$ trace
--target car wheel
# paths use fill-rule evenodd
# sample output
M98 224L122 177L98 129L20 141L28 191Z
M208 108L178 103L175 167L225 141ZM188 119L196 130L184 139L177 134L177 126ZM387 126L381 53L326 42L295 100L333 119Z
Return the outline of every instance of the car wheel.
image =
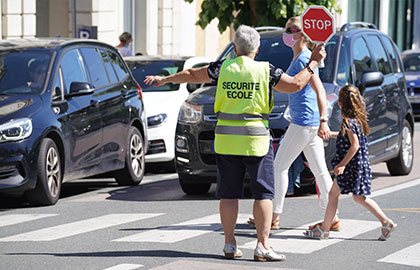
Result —
M200 195L208 193L209 189L210 189L211 183L201 182L196 183L194 182L188 182L180 176L179 177L179 182L182 189L184 193L185 193L188 195Z
M60 161L60 157L58 149L54 141L49 138L45 138L41 144L40 151L38 157L38 163L37 168L38 172L37 181L35 189L27 191L25 194L26 197L29 202L34 205L54 205L58 200L60 195L62 178L62 169Z
M412 129L407 120L404 120L404 125L401 134L401 140L399 150L399 154L397 157L386 162L388 170L391 175L405 175L409 174L412 168L413 164L413 136Z
M141 134L137 128L131 127L129 131L127 146L127 150L125 160L125 167L121 170L114 173L114 176L118 184L126 186L129 185L138 185L142 180L144 175L145 169L145 158L144 143L143 138Z

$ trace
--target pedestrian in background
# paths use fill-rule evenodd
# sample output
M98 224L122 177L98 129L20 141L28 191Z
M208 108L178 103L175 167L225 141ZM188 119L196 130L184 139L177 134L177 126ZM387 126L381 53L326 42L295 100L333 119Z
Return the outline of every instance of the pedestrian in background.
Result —
M332 188L329 193L329 199L328 204L323 222L321 226L304 232L304 235L309 238L325 239L329 237L330 226L332 222L337 209L339 195L352 193L354 201L361 205L373 214L382 223L381 234L378 240L384 241L389 238L391 234L398 225L390 220L381 209L376 202L366 196L371 194L371 170L369 161L367 136L369 132L364 100L356 86L346 85L339 90L338 104L341 110L341 117L342 119L340 132L331 132L332 136L337 138L336 145L336 154L332 162L334 169L335 178Z
M263 261L280 261L285 260L285 256L276 253L268 243L270 230L272 207L272 200L274 196L274 183L273 150L268 125L268 118L273 106L273 97L272 88L279 91L292 93L298 91L308 82L312 75L312 71L325 56L325 50L323 46L316 47L304 70L292 78L267 62L258 62L254 60L260 46L260 36L256 30L248 26L242 25L236 31L233 42L234 50L237 57L233 59L216 61L211 63L207 66L189 69L169 76L146 76L145 83L149 85L154 83L158 86L168 83L204 83L217 82L217 88L214 109L218 119L215 131L214 150L215 148L218 172L216 196L220 199L220 215L225 238L225 243L223 251L226 258L237 258L242 256L242 252L238 248L234 233L238 212L238 199L243 197L243 182L246 170L250 176L251 186L251 192L254 199L253 209L257 233L257 245L254 251L254 260Z
M132 41L132 36L131 34L127 32L123 32L119 37L120 43L116 46L123 57L128 56L133 56L133 54L131 50L129 49L129 45Z

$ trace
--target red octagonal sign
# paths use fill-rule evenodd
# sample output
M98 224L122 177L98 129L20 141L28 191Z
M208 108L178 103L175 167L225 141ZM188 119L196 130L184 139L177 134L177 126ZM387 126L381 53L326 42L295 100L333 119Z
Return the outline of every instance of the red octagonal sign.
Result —
M335 23L333 15L323 6L317 6L313 5L308 7L301 16L301 24L303 33L307 36L309 40L315 43L326 43L335 33Z

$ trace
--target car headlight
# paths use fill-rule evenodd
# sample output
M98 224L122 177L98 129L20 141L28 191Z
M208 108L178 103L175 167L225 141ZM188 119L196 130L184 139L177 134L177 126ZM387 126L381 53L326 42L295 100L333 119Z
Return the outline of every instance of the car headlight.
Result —
M151 128L156 127L162 124L166 121L167 117L167 114L163 113L164 114L160 114L152 116L147 118L148 128Z
M202 112L202 106L200 105L195 105L185 102L184 102L181 107L179 112L178 121L191 124L199 122L201 120Z
M16 141L24 139L30 136L32 132L32 123L31 119L27 118L23 118L21 119L13 120L4 124L0 125L0 143L3 142L12 141Z

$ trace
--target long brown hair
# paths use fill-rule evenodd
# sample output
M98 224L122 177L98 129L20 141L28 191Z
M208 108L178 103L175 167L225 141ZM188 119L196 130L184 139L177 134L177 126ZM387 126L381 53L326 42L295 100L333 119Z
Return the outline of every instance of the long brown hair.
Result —
M365 107L365 102L363 97L357 87L350 85L344 85L339 91L338 101L341 105L341 116L343 120L341 124L341 132L344 136L345 133L346 125L348 126L348 119L352 118L356 119L360 124L365 135L369 134L370 129L367 120L367 115Z

